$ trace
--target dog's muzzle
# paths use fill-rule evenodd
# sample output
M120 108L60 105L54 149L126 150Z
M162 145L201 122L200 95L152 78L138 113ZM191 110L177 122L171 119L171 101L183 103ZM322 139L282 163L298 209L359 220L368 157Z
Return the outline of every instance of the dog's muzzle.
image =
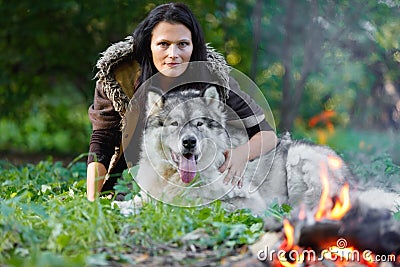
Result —
M198 156L195 152L197 148L197 143L198 143L196 138L192 136L186 136L181 139L181 149L180 153L175 153L171 150L172 159L177 163L178 167L179 174L181 179L183 183L189 183L193 180L196 175L197 169L197 162Z

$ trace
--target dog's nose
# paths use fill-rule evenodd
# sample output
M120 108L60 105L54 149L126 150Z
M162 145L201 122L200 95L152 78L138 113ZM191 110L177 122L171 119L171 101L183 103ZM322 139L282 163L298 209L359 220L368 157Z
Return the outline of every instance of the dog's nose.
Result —
M196 146L197 141L195 137L192 136L188 136L184 138L183 137L182 144L185 149L190 149L188 150L195 148Z

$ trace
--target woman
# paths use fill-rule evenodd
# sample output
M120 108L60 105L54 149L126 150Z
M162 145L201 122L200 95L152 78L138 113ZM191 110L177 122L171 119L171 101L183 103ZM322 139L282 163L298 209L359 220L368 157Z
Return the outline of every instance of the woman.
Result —
M98 71L96 76L97 80L93 105L89 109L89 115L93 128L90 144L90 154L88 158L87 177L87 197L90 201L94 200L99 192L112 190L122 171L127 167L121 148L121 122L127 109L130 100L138 88L148 79L158 72L169 78L179 77L185 70L188 62L201 61L208 61L219 69L218 75L227 82L219 94L229 107L233 109L242 120L249 135L249 143L225 152L226 161L220 168L221 172L230 169L224 181L240 186L244 183L240 178L247 162L274 148L276 143L276 135L265 119L259 120L262 110L258 105L239 89L238 83L228 77L229 69L224 59L205 44L204 37L198 22L188 7L181 3L171 3L158 6L152 10L149 14L138 26L131 37L113 45L107 49L97 63Z

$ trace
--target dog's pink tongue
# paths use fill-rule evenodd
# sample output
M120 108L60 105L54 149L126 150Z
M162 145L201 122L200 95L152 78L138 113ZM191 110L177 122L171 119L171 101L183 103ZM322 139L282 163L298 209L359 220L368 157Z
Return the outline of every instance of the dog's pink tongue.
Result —
M196 164L194 155L193 155L189 158L187 158L183 156L180 157L179 164L179 171L181 179L184 183L190 183L194 178L196 174Z

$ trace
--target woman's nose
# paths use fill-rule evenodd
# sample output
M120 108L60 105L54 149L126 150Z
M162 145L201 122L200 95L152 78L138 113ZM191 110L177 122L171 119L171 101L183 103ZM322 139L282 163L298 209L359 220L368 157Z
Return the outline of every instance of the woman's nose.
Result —
M172 58L176 58L178 55L178 49L176 44L171 44L168 50L168 57Z

